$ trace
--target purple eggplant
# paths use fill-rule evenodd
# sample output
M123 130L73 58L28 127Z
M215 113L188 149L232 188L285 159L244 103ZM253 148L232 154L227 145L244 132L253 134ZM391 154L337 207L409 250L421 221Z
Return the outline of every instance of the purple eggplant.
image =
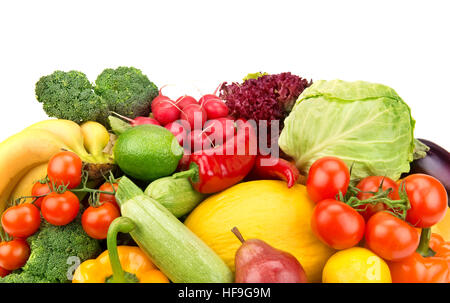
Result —
M424 158L415 160L411 164L411 168L409 174L420 173L430 175L434 177L440 181L444 186L447 192L448 201L450 207L450 153L446 150L440 146L430 141L423 139L417 139L426 145L430 148L427 152L427 154Z

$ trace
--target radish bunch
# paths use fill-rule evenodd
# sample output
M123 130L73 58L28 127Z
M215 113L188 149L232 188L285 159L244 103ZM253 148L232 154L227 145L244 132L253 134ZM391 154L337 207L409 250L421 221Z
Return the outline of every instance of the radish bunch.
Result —
M234 120L228 116L229 110L225 103L219 97L214 94L207 94L201 97L198 102L194 97L186 95L180 97L174 101L168 97L162 94L161 89L159 94L153 101L151 106L153 118L162 126L163 126L174 134L178 141L185 149L186 154L221 144L234 135Z
M235 129L234 120L228 116L229 110L225 103L215 94L207 94L202 96L198 101L193 97L186 95L180 97L174 101L161 93L161 88L157 97L152 101L151 108L152 113L150 117L138 117L131 119L115 114L126 120L133 126L145 124L150 124L162 126L169 130L176 138L180 145L184 147L185 151L185 155L189 155L193 152L222 144L227 140L233 137L235 133Z

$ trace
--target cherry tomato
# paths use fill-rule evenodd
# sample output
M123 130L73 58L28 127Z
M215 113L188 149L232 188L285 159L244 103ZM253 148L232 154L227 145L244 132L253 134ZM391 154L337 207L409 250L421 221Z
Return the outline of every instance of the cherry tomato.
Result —
M5 268L0 267L0 277L4 277L8 275L11 271L9 270L3 269Z
M350 173L345 163L340 159L333 157L324 157L314 162L310 168L306 184L308 195L316 203L326 199L336 199L336 197L340 192L345 196L350 180Z
M1 223L3 228L10 236L15 237L25 238L35 233L39 228L41 220L39 209L34 205L30 203L23 203L6 209L2 215L1 219Z
M18 269L22 267L27 261L29 257L30 253L30 249L28 244L25 240L19 239L14 239L10 241L5 241L0 243L0 267L10 271Z
M70 191L66 191L62 194L55 192L53 192L46 196L43 201L41 207L41 211L44 218L47 221L51 224L59 226L67 224L74 220L78 213L80 205L78 197Z
M406 222L385 211L374 214L366 224L366 229L365 238L367 247L382 258L387 260L396 261L411 256L417 248L419 244L419 234L415 229Z
M45 183L43 184L39 182L37 182L33 185L31 193L32 196L40 196L45 195L51 192L51 186L49 183ZM35 206L39 208L41 207L42 199L43 201L44 197L39 197L34 203Z
M408 176L404 179L406 192L411 205L411 207L407 212L406 220L414 226L424 228L430 227L436 224L443 218L448 207L447 204L447 194L445 188L438 180L431 176L423 174L414 174Z
M370 198L374 195L366 192L377 192L382 182L382 190L385 191L391 188L392 190L388 196L392 200L399 200L398 188L398 184L390 178L381 176L370 176L361 180L356 187L363 192L358 192L357 198L361 200L365 200ZM366 221L374 214L377 212L382 211L388 209L384 203L379 203L374 205L373 204L369 204L358 206L358 209L366 209L359 213L364 217Z
M109 202L112 204L120 211L120 208L117 202L116 203L115 195L102 193L99 196L99 200L101 203L105 202ZM113 186L112 186L110 182L106 182L100 186L99 189L101 191L112 192L116 191L117 192L118 187L118 183L113 183Z
M57 185L67 185L67 188L70 189L76 188L81 182L82 172L82 162L79 156L72 152L67 151L63 151L53 156L50 160L48 164L47 172L49 179Z
M314 209L311 219L311 227L314 234L323 242L335 249L346 249L354 246L360 242L364 234L365 222L363 218L356 210L344 203L333 199L326 199L318 203Z
M109 202L107 202L97 207L89 206L84 212L81 219L82 226L85 232L91 237L95 239L106 239L109 227L112 221L116 218L120 216L120 214L116 206Z

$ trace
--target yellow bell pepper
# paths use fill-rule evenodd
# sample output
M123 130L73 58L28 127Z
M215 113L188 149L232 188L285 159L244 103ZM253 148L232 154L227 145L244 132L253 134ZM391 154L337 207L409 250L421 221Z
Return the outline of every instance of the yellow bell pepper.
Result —
M118 255L121 267L129 279L129 282L148 283L169 283L169 281L165 275L155 267L151 261L139 247L131 246L117 246ZM72 283L104 283L113 276L113 270L111 264L110 255L107 249L99 256L95 259L87 260L80 265L75 272Z

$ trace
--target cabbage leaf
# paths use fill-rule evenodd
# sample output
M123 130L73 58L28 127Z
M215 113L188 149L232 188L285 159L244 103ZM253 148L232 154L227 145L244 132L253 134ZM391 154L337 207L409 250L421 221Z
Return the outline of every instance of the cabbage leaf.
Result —
M307 174L310 167L315 160L325 156L335 156L345 161L348 166L352 168L352 179L358 180L371 175L386 176L398 181L401 174L410 170L409 163L413 160L414 142L413 134L415 122L407 105L392 88L384 85L361 81L349 82L338 80L326 81L322 80L315 82L300 95L291 113L285 120L285 124L279 139L279 146L288 155L294 158L297 166L303 174Z

